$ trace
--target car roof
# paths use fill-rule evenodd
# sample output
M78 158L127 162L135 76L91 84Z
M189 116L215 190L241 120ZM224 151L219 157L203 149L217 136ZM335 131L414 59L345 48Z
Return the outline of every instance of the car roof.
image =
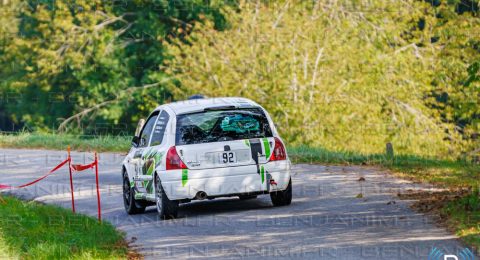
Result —
M202 111L206 108L210 108L228 106L234 106L237 108L243 108L262 107L250 99L238 97L219 97L217 98L207 98L187 100L175 102L170 103L162 105L156 108L156 110L160 110L164 107L168 107L173 110L174 114L181 114L197 112Z

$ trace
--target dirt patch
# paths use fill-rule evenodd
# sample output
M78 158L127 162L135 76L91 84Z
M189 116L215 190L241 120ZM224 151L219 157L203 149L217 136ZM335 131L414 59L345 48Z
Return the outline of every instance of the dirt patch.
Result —
M127 254L127 259L131 260L135 260L144 259L143 255L142 255L136 251L129 248L129 250Z
M136 241L137 239L136 237L132 237L131 241L125 242L127 247L128 247L127 259L130 260L137 260L144 259L143 255L139 253L136 249L134 249L133 245Z
M450 202L457 201L471 193L471 189L459 189L457 190L428 191L409 190L405 193L399 193L398 197L403 200L416 200L410 207L418 212L429 214L433 216L437 223L448 228L450 231L453 228L446 224L449 216L443 210Z
M141 254L136 250L134 248L133 244L136 240L136 238L133 239L129 241L127 241L123 240L119 241L113 245L113 247L121 249L123 248L127 248L127 253L126 258L129 260L137 260L144 259L143 255Z
M448 203L453 201L458 200L466 196L471 193L471 189L460 189L458 190L446 190L431 192L433 191L417 191L409 190L405 193L399 193L398 196L400 199L407 200L416 200L411 206L411 208L423 213L436 212L440 210Z

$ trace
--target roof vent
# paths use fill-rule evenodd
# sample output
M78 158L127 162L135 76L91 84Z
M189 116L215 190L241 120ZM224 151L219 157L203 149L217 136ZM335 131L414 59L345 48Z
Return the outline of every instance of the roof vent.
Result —
M202 99L206 98L205 97L205 96L201 94L195 94L191 96L187 99L189 100Z

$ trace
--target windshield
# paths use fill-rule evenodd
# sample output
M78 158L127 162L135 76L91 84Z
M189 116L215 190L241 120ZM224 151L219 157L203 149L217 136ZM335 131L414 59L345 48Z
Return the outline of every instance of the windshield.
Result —
M176 137L176 145L196 144L203 143L237 140L255 138L272 137L272 132L267 119L262 109L257 108L251 109L220 110L181 115L177 116Z

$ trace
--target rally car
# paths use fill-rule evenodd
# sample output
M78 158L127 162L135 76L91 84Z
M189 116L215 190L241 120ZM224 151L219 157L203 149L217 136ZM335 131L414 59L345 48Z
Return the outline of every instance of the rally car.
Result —
M188 100L158 106L146 120L140 120L129 152L124 160L122 169L124 206L128 214L143 213L148 205L155 205L161 218L176 218L179 204L198 200L237 196L241 199L253 199L262 194L270 194L271 200L274 206L290 205L292 198L292 182L290 172L291 165L283 142L266 110L253 101L245 98L212 98Z

